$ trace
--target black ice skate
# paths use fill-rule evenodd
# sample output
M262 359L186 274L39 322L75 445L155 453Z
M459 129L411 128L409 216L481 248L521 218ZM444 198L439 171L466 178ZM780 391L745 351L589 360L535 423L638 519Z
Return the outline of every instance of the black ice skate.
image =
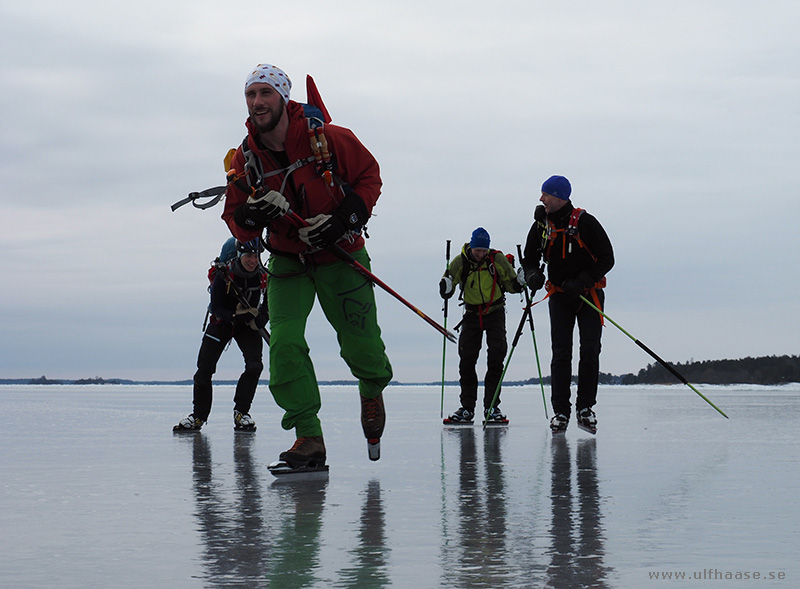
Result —
M443 424L448 425L473 425L474 412L462 407L443 420Z
M597 420L595 414L591 408L586 407L578 411L576 418L577 420L577 427L594 435L597 431Z
M205 422L202 420L195 417L194 415L190 414L190 415L180 420L180 422L173 427L173 432L199 432Z
M252 432L256 431L256 426L255 422L249 414L250 413L243 413L237 410L234 410L234 430L242 432Z
M485 418L484 425L489 426L508 425L509 421L505 415L501 413L499 409L496 407L491 410L491 412L487 411L485 413Z
M556 414L551 418L550 425L551 430L553 434L562 434L566 431L568 423L568 419L565 415L561 414Z

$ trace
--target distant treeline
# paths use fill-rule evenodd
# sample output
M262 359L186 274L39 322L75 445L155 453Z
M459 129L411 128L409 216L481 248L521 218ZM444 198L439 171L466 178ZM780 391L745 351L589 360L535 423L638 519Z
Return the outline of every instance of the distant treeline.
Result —
M671 365L691 383L716 384L743 384L776 385L790 383L800 383L800 356L785 356L752 357L734 360L709 360L698 362L676 363ZM615 375L601 372L598 378L601 384L625 385L646 384L673 384L679 381L659 363L653 363L642 369L636 374ZM29 379L0 379L0 384L126 384L191 385L192 380L172 381L137 381L121 379L106 379L99 377L75 380L53 380L43 377ZM505 381L504 386L539 384L538 378L532 378L524 381ZM356 381L342 380L320 381L319 385L352 385ZM403 383L392 380L391 385L439 385L442 383ZM214 384L236 384L235 380L219 380ZM448 386L458 386L458 381L446 381ZM551 378L543 377L544 384L549 384ZM267 384L268 380L260 383Z
M746 384L773 385L800 382L800 356L785 356L751 357L734 360L709 360L698 362L677 363L671 365L691 383L718 384ZM641 370L636 374L626 374L619 377L619 384L671 384L677 382L676 377L658 363L654 363Z

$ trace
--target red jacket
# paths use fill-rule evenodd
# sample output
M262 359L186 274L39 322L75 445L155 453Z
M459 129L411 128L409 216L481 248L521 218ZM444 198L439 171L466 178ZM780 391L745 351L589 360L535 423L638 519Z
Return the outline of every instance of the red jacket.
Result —
M334 165L334 177L340 181L349 184L371 212L379 197L382 184L378 162L349 129L326 123L324 132ZM324 213L329 213L337 207L343 196L339 186L330 187L321 176L314 162L301 167L290 174L284 193L294 212L305 219ZM313 156L303 106L291 100L287 105L289 125L284 147L290 163ZM269 247L282 252L296 254L306 252L309 248L299 237L295 225L286 218L280 218L269 225ZM259 236L259 232L242 228L234 222L233 216L236 209L247 200L247 195L230 183L226 191L225 206L222 217L235 237L241 241L248 241ZM248 146L260 159L265 174L282 167L268 150L259 150L255 138L256 132L249 119L245 122L248 129ZM343 240L337 244L347 251L356 251L364 246L364 238L360 236L352 243ZM285 174L277 174L264 180L269 189L280 191ZM240 145L232 161L232 168L239 174L244 170L244 156ZM334 255L324 251L314 255L315 261L324 262L335 259Z

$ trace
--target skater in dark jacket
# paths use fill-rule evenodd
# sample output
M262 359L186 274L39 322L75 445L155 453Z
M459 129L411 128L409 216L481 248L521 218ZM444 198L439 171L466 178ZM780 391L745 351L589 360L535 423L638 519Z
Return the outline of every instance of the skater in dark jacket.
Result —
M249 413L263 367L262 358L262 333L268 320L266 293L266 272L260 262L260 243L258 239L246 243L235 241L238 254L226 265L220 264L215 273L211 285L210 322L205 331L198 357L193 389L193 412L174 426L173 431L198 431L208 419L212 404L212 377L216 370L218 361L231 339L235 340L244 357L245 369L237 383L234 399L234 429L254 431L256 426ZM245 308L230 283L231 279L248 304Z
M577 424L583 429L595 434L597 421L593 408L596 402L601 344L602 316L580 299L581 295L590 299L599 308L603 310L605 277L614 265L613 247L604 229L594 216L574 206L570 200L571 186L566 177L552 176L542 184L540 204L534 211L534 223L528 234L522 263L527 284L534 292L546 285L541 260L547 264L548 279L547 284L552 346L551 373L551 402L555 414L551 421L551 429L556 433L565 431L571 414L570 391L572 364L573 332L577 321L580 340L576 405Z

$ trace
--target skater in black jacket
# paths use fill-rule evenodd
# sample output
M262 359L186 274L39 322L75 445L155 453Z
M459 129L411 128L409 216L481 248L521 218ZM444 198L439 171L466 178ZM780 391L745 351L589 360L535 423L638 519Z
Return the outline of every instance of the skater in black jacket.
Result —
M245 369L237 383L234 399L234 426L236 430L255 431L256 425L249 412L263 368L262 353L264 329L268 321L268 313L266 295L266 271L260 261L260 239L242 243L230 238L235 242L238 255L226 264L219 264L212 268L211 299L210 308L211 320L204 334L197 361L197 370L193 379L193 412L174 426L173 431L198 431L208 419L212 404L212 377L216 370L218 361L231 339L235 340L244 357ZM237 294L242 295L249 305L243 305Z
M551 332L552 357L551 362L551 402L555 416L550 420L553 433L565 432L571 414L570 391L572 372L573 331L577 321L579 332L579 355L576 412L578 426L592 433L596 432L597 419L592 408L596 404L603 319L600 314L582 301L581 296L586 297L603 310L605 277L614 265L614 257L612 245L604 229L596 218L582 209L574 207L570 200L571 186L566 177L553 175L542 184L540 203L534 211L534 222L527 237L522 264L528 286L534 293L546 284L541 260L547 264L547 286Z

